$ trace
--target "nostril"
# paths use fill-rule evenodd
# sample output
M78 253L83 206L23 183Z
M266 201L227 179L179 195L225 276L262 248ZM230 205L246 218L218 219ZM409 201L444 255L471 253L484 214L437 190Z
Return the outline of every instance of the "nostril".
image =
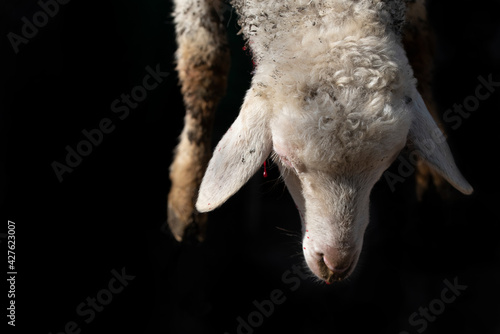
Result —
M327 257L323 255L322 257L323 261L328 268L333 271L335 267L334 266L327 258Z
M341 266L335 265L325 256L323 256L323 261L325 264L332 272L337 273L341 273L347 270L349 266Z

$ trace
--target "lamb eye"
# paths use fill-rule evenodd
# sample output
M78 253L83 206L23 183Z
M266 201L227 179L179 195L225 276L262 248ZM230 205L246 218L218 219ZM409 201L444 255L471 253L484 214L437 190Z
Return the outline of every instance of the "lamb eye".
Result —
M281 164L289 170L293 171L294 173L298 174L298 172L297 170L289 158L283 155L277 155L279 160Z
M281 156L281 154L279 157L282 163L293 169L294 169L293 165L289 159L285 156Z

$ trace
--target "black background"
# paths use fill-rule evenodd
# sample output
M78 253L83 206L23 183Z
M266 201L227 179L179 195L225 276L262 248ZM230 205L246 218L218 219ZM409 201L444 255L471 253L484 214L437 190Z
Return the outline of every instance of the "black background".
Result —
M413 177L397 185L394 193L382 179L372 191L371 222L365 236L364 250L355 274L347 282L328 286L308 279L291 282L281 279L293 265L302 266L299 216L284 186L278 182L278 169L271 167L265 180L260 172L222 207L211 214L206 243L178 244L165 228L167 195L169 188L168 170L183 120L183 108L173 64L175 47L170 0L90 2L73 0L59 8L59 12L15 54L6 33L21 33L23 15L30 19L41 9L35 1L10 1L3 11L4 33L2 39L2 130L6 151L1 162L7 173L2 201L7 213L1 231L6 232L6 219L16 222L16 332L59 333L72 320L83 333L237 333L238 317L246 319L257 309L252 302L269 299L272 291L279 288L287 299L253 331L259 333L417 333L422 327L409 324L410 315L440 298L446 279L468 287L429 324L424 333L500 333L500 226L498 185L498 126L500 107L500 87L454 130L448 125L449 142L459 167L476 191L471 197L452 192L452 201L444 202L430 191L421 203L415 199ZM500 82L500 40L499 1L435 1L430 4L430 17L440 42L436 51L435 96L441 113L475 93L479 75ZM217 113L214 143L220 138L237 114L252 71L250 56L242 50L243 42L236 34L238 29L234 12L228 24L233 57L228 92ZM96 128L104 117L112 120L115 129L59 183L51 164L55 161L64 163L67 144L73 148L84 138L82 131ZM171 74L122 121L109 108L113 101L142 83L148 65ZM114 270L134 277L88 324L77 312L78 305L107 288ZM7 308L6 287L2 309Z

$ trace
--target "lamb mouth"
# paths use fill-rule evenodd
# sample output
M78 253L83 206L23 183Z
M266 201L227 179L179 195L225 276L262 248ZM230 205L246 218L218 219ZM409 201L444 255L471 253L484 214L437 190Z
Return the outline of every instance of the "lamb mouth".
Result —
M353 257L354 260L350 263L348 267L340 272L334 272L327 267L324 263L322 259L319 261L321 261L320 268L320 273L321 277L325 282L326 284L330 284L344 280L351 275L354 270L355 266L357 262L357 256Z

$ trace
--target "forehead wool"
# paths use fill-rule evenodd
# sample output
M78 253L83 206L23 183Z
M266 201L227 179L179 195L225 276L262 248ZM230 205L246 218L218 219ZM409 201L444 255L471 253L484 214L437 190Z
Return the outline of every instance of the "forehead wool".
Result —
M397 149L401 149L405 141L410 122L407 117L402 117L406 110L402 103L394 107L388 104L380 108L370 110L368 105L353 109L343 104L323 91L310 100L304 102L303 109L290 109L286 107L278 114L271 124L273 132L273 140L285 150L290 158L315 169L336 173L357 172L368 170L385 161L392 156Z
M271 1L243 0L234 2L237 9L241 14L240 23L252 49L257 65L253 83L270 102L272 113L273 140L281 142L295 158L324 170L336 169L340 172L353 169L353 164L361 167L375 159L384 159L404 142L411 120L403 103L405 96L415 89L413 74L394 28L386 26L387 18L404 12L404 2L330 0L326 1Z

